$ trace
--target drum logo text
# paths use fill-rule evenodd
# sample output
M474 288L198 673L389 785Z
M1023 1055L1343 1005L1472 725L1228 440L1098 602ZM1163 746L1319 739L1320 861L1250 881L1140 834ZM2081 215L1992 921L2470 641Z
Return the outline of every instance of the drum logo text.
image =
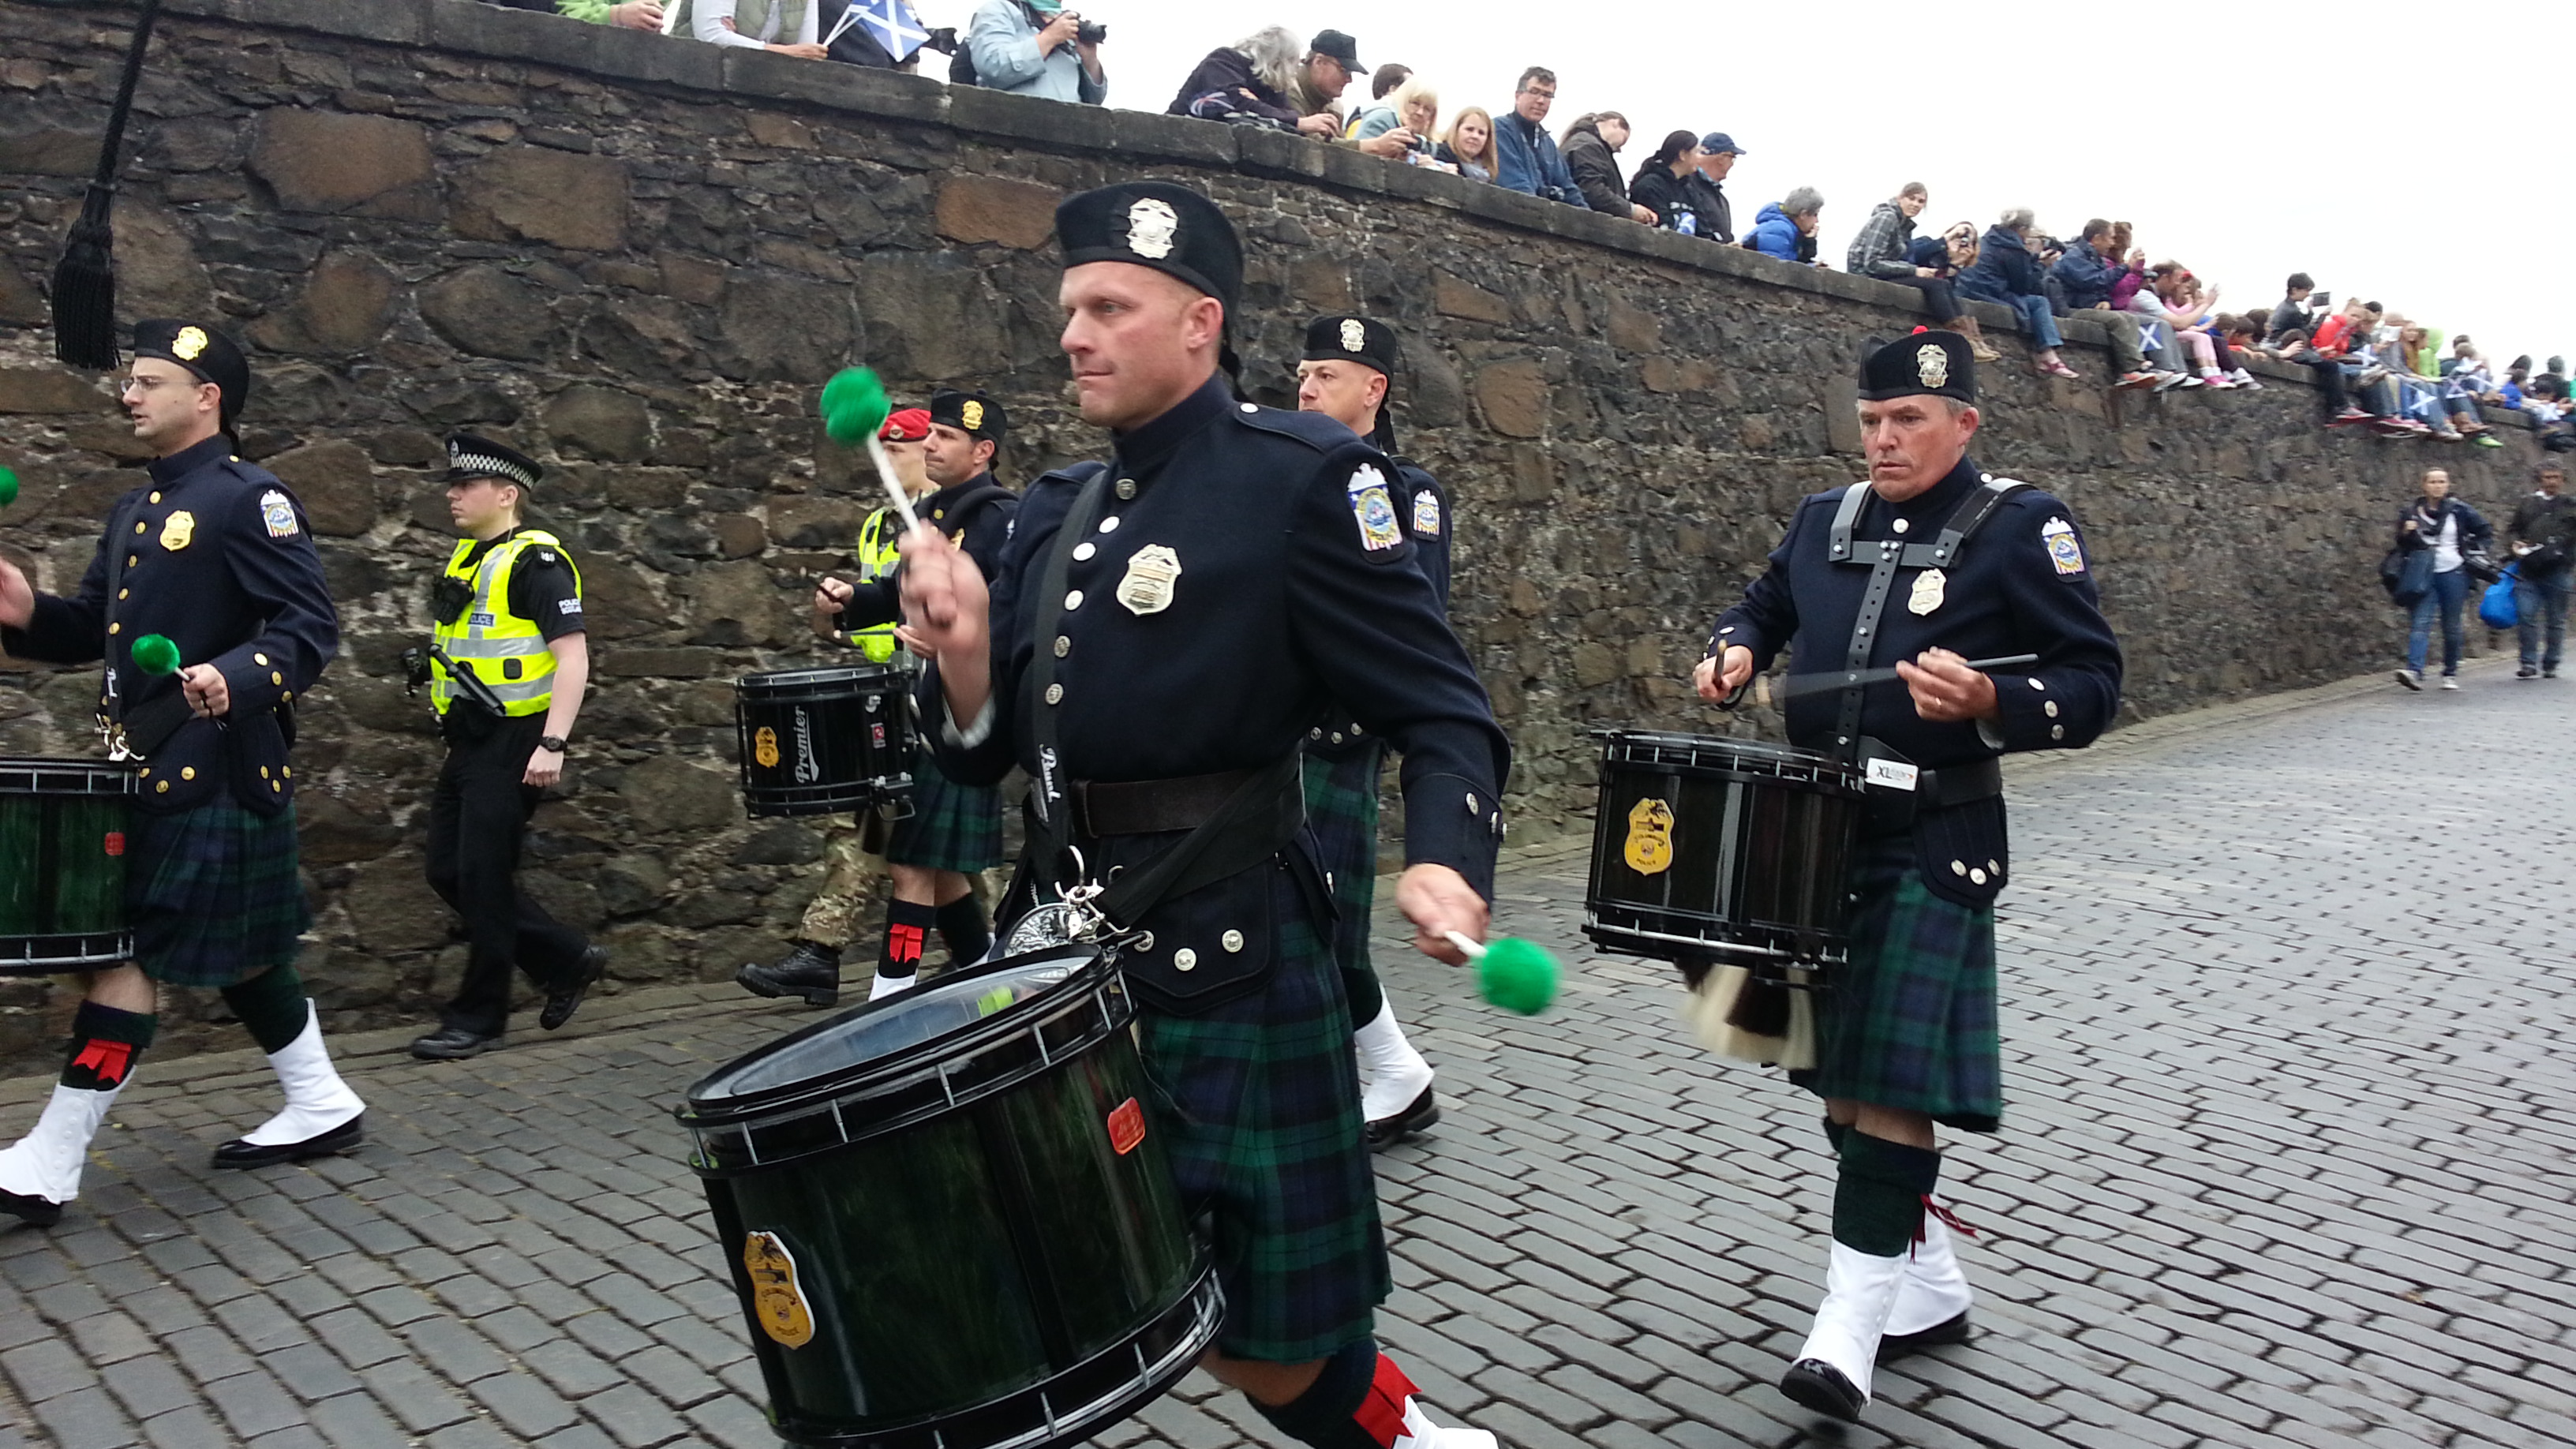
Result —
M777 735L773 728L763 726L756 731L754 739L755 759L762 768L776 768L781 759Z
M813 752L811 715L805 710L800 709L795 712L795 740L797 756L793 777L798 784L809 784L819 779L821 773Z
M1138 1099L1131 1097L1111 1112L1106 1120L1112 1146L1119 1155L1125 1156L1142 1142L1146 1134L1145 1119Z
M816 1331L813 1315L798 1283L796 1263L789 1249L778 1235L764 1230L747 1233L742 1256L753 1287L755 1318L766 1335L786 1348L800 1348L812 1340Z
M1670 867L1674 853L1672 835L1675 817L1668 803L1660 799L1649 797L1638 801L1628 814L1629 829L1624 848L1624 859L1633 870L1646 875L1659 874Z

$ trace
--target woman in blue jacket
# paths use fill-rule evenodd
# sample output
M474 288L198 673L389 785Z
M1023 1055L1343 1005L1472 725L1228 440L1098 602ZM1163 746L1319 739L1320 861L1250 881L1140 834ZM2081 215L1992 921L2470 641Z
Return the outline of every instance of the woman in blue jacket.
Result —
M2040 375L2074 379L2080 376L2060 360L2057 349L2063 344L2043 284L2043 270L2027 245L2036 220L2029 208L2014 208L2007 211L1982 240L1976 260L1954 282L1954 293L1960 297L2001 303L2019 312L2032 338L2032 365Z
M1813 187L1797 188L1781 201L1765 205L1741 245L1779 259L1813 265L1817 254L1816 232L1823 198Z
M2492 548L2492 527L2470 506L2449 496L2450 480L2444 468L2429 468L2423 475L2422 494L2398 515L2395 547L2408 555L2431 551L2431 570L2427 590L2413 601L2406 667L2396 672L2396 682L2411 690L2421 690L2432 624L2438 610L2443 629L2445 665L2441 688L2458 689L2457 671L2463 646L2462 612L2470 581L2465 555Z

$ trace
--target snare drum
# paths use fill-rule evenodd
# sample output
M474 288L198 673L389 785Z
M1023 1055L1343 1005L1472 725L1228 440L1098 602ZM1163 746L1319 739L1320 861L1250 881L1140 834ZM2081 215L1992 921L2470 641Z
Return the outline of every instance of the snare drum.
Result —
M849 813L907 795L914 751L910 702L911 675L902 665L886 664L779 672L743 677L736 682L740 766L747 813L755 817Z
M1224 1304L1211 1261L1189 1232L1160 1136L1148 1128L1149 1084L1129 1028L1135 1008L1112 964L1080 946L1007 957L804 1029L733 1063L693 1087L677 1116L686 1125L781 1435L800 1444L897 1449L1037 1449L1091 1438L1161 1394L1190 1369L1219 1332Z
M124 899L126 828L138 780L131 765L75 760L0 758L0 974L43 974L110 967L132 958Z
M1632 730L1604 731L1595 836L1586 906L1585 932L1607 950L1659 959L1814 965L1843 957L1853 845L1864 808L1861 769L1828 754L1752 741Z

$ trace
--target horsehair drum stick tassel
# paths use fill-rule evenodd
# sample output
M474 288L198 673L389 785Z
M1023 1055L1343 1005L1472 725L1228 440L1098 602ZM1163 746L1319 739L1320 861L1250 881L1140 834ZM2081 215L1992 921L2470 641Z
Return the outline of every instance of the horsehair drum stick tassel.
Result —
M1443 932L1445 938L1477 965L1480 991L1489 1003L1523 1015L1537 1015L1551 1004L1557 988L1559 969L1551 954L1531 941L1514 937L1498 937L1490 943L1478 943L1458 931Z
M894 473L878 435L891 413L891 402L879 377L868 367L847 367L836 373L826 384L819 398L819 410L829 437L846 447L863 445L889 498L906 521L908 531L920 527L910 500Z
M98 163L54 274L50 290L58 360L73 366L109 371L118 365L111 214L123 136L161 0L145 0L129 48L115 101L105 129Z

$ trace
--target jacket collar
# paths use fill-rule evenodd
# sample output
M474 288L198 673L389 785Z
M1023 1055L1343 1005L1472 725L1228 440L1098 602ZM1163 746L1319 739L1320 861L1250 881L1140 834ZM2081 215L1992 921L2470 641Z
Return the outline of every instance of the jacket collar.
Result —
M202 468L224 461L232 457L232 443L225 435L219 433L176 453L151 461L145 470L156 484L167 486Z
M988 469L963 482L941 488L917 503L916 514L935 524L944 523L947 513L968 493L994 481Z
M1115 452L1118 469L1127 474L1145 474L1161 467L1184 442L1235 406L1230 386L1222 371L1213 372L1205 383L1161 415L1117 437Z

